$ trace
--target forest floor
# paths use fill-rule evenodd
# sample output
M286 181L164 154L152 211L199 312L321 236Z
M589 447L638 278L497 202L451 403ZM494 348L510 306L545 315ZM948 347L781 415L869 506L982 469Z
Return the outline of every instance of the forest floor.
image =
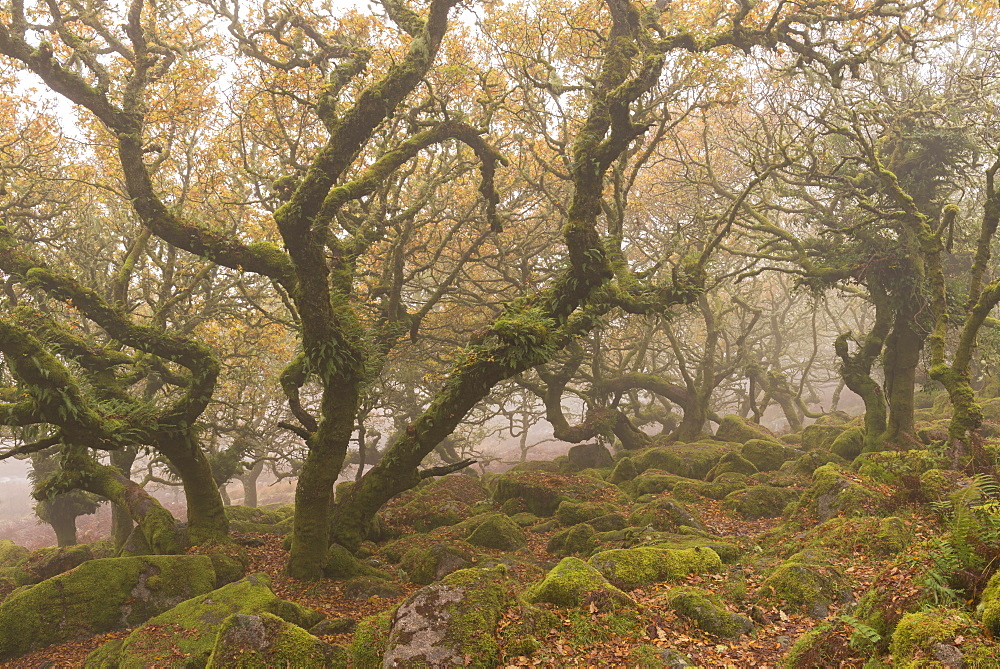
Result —
M751 617L757 624L752 633L733 640L721 640L708 636L664 604L664 592L679 583L655 584L631 592L649 623L624 632L607 634L589 641L569 632L565 609L547 607L562 618L567 629L556 625L542 641L543 647L529 657L511 656L504 658L504 666L587 667L636 667L630 659L638 645L678 650L700 667L776 668L795 640L822 621L800 613L788 613L756 605L752 596L774 563L756 560L762 536L780 525L781 519L746 520L725 511L719 501L704 499L687 505L697 512L708 531L740 545L745 557L739 564L727 565L725 572L688 577L682 585L693 585L723 596L731 611ZM305 584L287 579L282 570L288 553L282 548L282 537L268 534L235 534L240 543L259 544L249 546L250 572L268 572L277 595L337 618L349 617L357 621L396 605L419 587L400 579L404 591L396 598L373 597L359 601L343 597L343 582L328 580ZM126 635L128 631L119 631L52 646L2 665L10 668L81 667L87 654L108 640ZM834 563L850 577L856 602L891 560L873 560L870 554L843 552ZM531 580L559 561L545 549L553 532L529 532L529 545L519 553L519 561L537 564L540 570L524 577ZM869 657L861 651L853 657L848 645L850 628L845 627L834 667L861 667ZM918 529L917 535L931 532L932 519L910 515L910 520ZM350 644L351 634L322 637L330 643ZM502 560L505 553L482 548L483 554ZM593 622L600 626L603 613L590 609ZM835 605L827 618L836 618L839 612ZM501 620L501 629L512 621Z

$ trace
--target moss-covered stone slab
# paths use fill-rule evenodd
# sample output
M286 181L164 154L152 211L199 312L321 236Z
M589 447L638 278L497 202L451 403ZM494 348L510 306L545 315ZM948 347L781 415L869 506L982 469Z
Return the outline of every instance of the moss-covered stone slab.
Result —
M268 510L257 507L251 507L239 505L228 505L224 507L226 518L231 522L250 523L264 525L274 525L286 519L286 515L273 510Z
M310 628L323 618L322 614L277 597L270 588L270 581L266 574L253 574L241 580L182 602L167 611L149 619L125 638L102 646L89 655L86 667L165 665L183 659L185 666L204 667L215 647L217 636L223 624L230 616L238 614L256 615L269 613L304 629Z
M650 469L656 469L687 478L703 479L723 456L738 449L737 445L718 442L697 442L689 444L673 444L646 449L633 455L633 460L638 471L643 472Z
M465 537L466 541L472 545L509 551L517 550L525 546L527 542L526 537L521 527L506 515L501 513L496 513L475 519L479 521L473 530Z
M347 669L347 649L328 644L299 627L269 613L262 612L257 614L234 614L223 622L206 665L206 669L254 669L266 667L322 667Z
M853 599L852 591L842 570L836 566L821 551L805 550L792 556L777 568L761 585L757 593L758 597L769 603L775 603L785 610L792 611L803 611L814 618L825 618L829 613L829 608L833 603L845 604Z
M93 553L89 545L82 544L70 546L45 548L33 551L25 558L17 564L14 577L18 585L32 585L70 570L94 558Z
M599 552L591 557L588 562L614 585L625 590L629 590L652 583L665 582L672 582L693 574L719 572L722 568L722 561L718 554L708 548L698 547L680 550L646 547L615 549Z
M800 492L790 488L784 488L767 485L758 485L732 492L724 498L723 503L724 508L748 520L777 517L781 515L787 504L799 498Z
M496 667L501 661L496 629L503 612L513 599L512 585L503 568L487 569L472 568L449 574L442 582L421 588L398 606L392 614L388 638L380 667L448 666Z
M664 597L666 605L683 616L692 620L698 628L707 633L717 637L731 639L750 632L754 625L749 618L729 611L725 608L720 599L707 590L693 587L679 587L668 590Z
M734 415L727 415L722 418L716 433L716 438L730 442L736 442L742 444L754 439L776 440L775 435L766 428L740 416Z
M211 560L205 556L146 556L91 560L71 570L11 595L0 606L0 659L8 659L57 642L88 637L98 633L135 626L193 596L214 589L216 579Z
M529 587L523 594L524 599L530 603L549 603L565 607L578 607L589 596L596 592L608 592L612 598L617 599L620 605L633 607L637 606L629 596L610 583L601 572L585 562L575 557L566 557L558 565L548 572L542 581Z
M650 545L655 548L665 548L675 550L685 550L695 548L708 548L718 554L723 563L728 564L738 563L744 552L737 544L721 539L689 535L674 534L659 536Z
M671 492L676 486L692 480L685 477L670 473L657 469L650 469L635 477L631 480L620 484L621 489L627 492L634 498L640 498L647 495L657 495L667 492Z

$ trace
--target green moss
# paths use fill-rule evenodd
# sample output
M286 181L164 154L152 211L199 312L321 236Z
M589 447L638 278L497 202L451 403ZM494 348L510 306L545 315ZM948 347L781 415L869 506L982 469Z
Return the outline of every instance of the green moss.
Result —
M629 517L629 522L631 526L643 527L662 532L678 532L683 526L700 530L705 529L699 518L687 507L676 500L669 498L660 498L653 500L646 505L635 510Z
M769 471L776 470L785 462L801 455L801 452L775 441L767 439L751 439L744 444L740 451L741 456L750 462L760 471Z
M359 623L349 646L350 658L354 666L359 669L374 669L382 666L382 661L388 645L394 608L366 618Z
M210 592L181 602L169 610L150 619L131 633L114 652L102 651L92 658L116 662L118 666L143 666L162 663L179 655L187 658L188 662L203 666L213 650L219 629L225 620L235 614L258 615L262 613L270 613L290 623L306 629L319 622L324 616L292 602L280 599L271 591L269 578L264 574L255 574Z
M615 510L608 505L585 502L580 502L562 501L558 507L555 514L556 517L563 526L568 527L587 522L594 518L610 513Z
M16 570L14 574L15 581L20 585L35 584L52 577L70 570L85 562L93 559L93 553L88 545L82 544L70 546L43 548L32 552L16 565Z
M629 666L641 669L662 669L666 667L673 669L683 669L696 666L690 657L672 649L663 649L653 645L641 644L632 649L629 659Z
M590 555L596 546L595 537L595 529L590 525L583 522L553 535L547 545L546 550L551 554L560 557L575 555L586 557Z
M659 537L650 545L655 548L665 548L675 550L684 550L696 548L708 548L718 554L723 563L730 564L738 562L743 552L738 545L719 539L685 535L668 536Z
M703 479L725 454L736 451L736 446L717 442L709 443L674 444L646 449L632 456L637 470L641 472L651 469L658 469L677 476L695 479Z
M759 485L733 492L727 495L723 501L724 508L739 515L748 520L763 518L771 518L780 516L785 507L789 502L798 499L800 493L793 489L776 487L768 485Z
M472 566L474 556L471 550L465 550L460 547L447 544L436 544L428 548L415 547L409 550L402 558L400 566L407 574L411 582L426 585L438 580L452 572Z
M526 545L526 538L521 528L505 514L497 513L478 518L481 522L469 533L465 540L470 544L489 548L512 551L522 548Z
M203 556L148 556L91 560L68 572L61 574L8 597L0 607L0 659L13 657L57 642L136 625L196 594L207 592L215 587L215 575L210 558Z
M697 547L689 549L677 550L647 547L624 549L614 549L597 553L588 562L613 584L627 590L651 583L675 581L692 574L707 573L714 573L722 570L722 562L718 554L708 548Z
M622 457L615 465L607 480L613 483L617 484L634 479L639 474L632 459L628 457Z
M845 603L851 599L851 590L842 571L831 563L821 552L810 550L795 554L779 567L763 582L757 595L765 601L775 603L785 610L795 611L802 610L815 618L822 618L828 615L830 605L836 602Z
M981 595L979 603L976 608L976 614L979 620L996 636L1000 636L1000 570L992 575Z
M758 473L758 469L752 462L736 452L725 453L705 477L709 481L713 481L723 475L731 473L742 474L747 476Z
M900 619L891 637L890 648L894 661L894 666L903 667L916 667L929 665L912 661L932 654L934 645L939 643L953 644L958 636L973 636L977 634L978 628L968 615L961 611L949 608L936 608L923 611L908 613Z
M807 452L795 460L787 462L781 467L781 471L787 471L793 474L800 474L809 475L813 474L816 469L827 464L846 465L847 461L835 454L831 452L823 450Z
M679 587L668 590L664 597L666 604L676 612L694 621L698 628L711 635L723 638L735 638L747 633L752 629L753 623L744 616L729 612L722 604L718 597L713 596L710 591L693 587Z
M609 583L607 579L594 567L575 557L566 557L544 577L542 581L528 588L524 593L524 599L530 603L547 602L558 606L571 607L579 606L588 595L598 591L611 593L623 606L635 606L634 602L623 592Z
M836 438L842 434L846 428L842 426L825 425L815 424L807 427L802 431L802 440L800 446L802 450L810 451L824 449L829 451Z
M852 460L863 452L865 441L865 428L857 426L846 429L836 437L830 445L829 450L846 460Z
M253 523L263 525L271 525L279 523L287 517L274 511L270 511L255 507L251 507L236 505L224 506L226 518L231 522Z
M722 419L716 432L716 437L723 440L743 444L753 439L774 440L774 435L767 429L746 419L736 415L725 415Z
M25 548L20 546L9 540L4 539L0 541L0 567L7 567L12 566L25 558L29 555L29 551Z

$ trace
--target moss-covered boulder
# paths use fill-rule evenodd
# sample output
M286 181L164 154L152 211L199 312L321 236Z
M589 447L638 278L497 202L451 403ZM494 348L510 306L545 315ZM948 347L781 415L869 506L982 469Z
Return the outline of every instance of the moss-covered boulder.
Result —
M46 548L35 550L17 564L13 576L18 585L31 585L68 571L94 558L90 545L81 544L71 546Z
M605 504L585 502L562 501L558 507L555 514L556 519L565 527L569 527L580 523L584 523L600 516L606 515L613 512L614 508Z
M852 460L863 452L865 444L865 431L864 427L858 426L847 428L836 437L830 445L829 450L848 461Z
M383 511L383 517L388 526L394 530L408 533L413 531L422 532L429 532L436 528L454 525L474 515L474 506L489 499L489 491L480 480L463 474L453 474L428 481L418 488L398 497L387 504Z
M816 618L825 618L829 613L829 607L835 603L843 604L852 601L853 594L842 570L836 566L821 551L807 550L793 555L776 569L760 586L757 595L766 602L775 604L787 611L803 611Z
M549 603L565 607L576 607L581 605L587 598L595 593L608 593L623 606L636 607L635 602L626 594L614 586L594 567L575 557L566 557L545 576L543 580L529 587L523 594L525 601L532 603Z
M722 561L718 554L711 549L699 547L681 550L646 547L615 549L599 552L591 557L588 562L613 584L625 590L629 590L652 583L663 582L672 582L693 574L719 572L722 568Z
M735 491L726 496L723 501L724 508L739 515L748 520L777 517L781 515L787 504L792 501L798 499L800 493L794 489L778 487L767 485L759 485Z
M908 547L912 538L912 533L908 524L898 517L879 518L875 517L834 517L803 532L792 536L785 532L784 543L788 546L795 546L790 552L795 552L803 547L836 552L845 556L861 553L873 557L879 557L900 553Z
M225 508L225 515L230 522L251 523L267 525L274 525L284 520L287 516L272 510L266 510L261 508L236 505L227 505Z
M920 667L988 667L997 666L999 644L984 639L980 628L970 616L963 611L952 608L939 607L904 615L899 621L891 636L890 649L893 659L893 666L908 669Z
M876 514L884 507L886 496L874 485L856 476L852 477L835 465L830 464L817 468L813 474L810 488L801 496L796 513L804 513L815 516L821 523L837 515L849 516L864 516Z
M4 539L0 541L0 568L12 566L24 559L29 555L28 549L16 544L12 541Z
M668 473L687 478L703 479L725 454L737 451L737 445L715 442L697 442L689 444L673 444L646 449L633 455L633 460L638 471L643 472L650 469L662 470Z
M518 550L526 545L527 541L524 533L520 526L504 514L498 513L485 516L465 538L469 544L508 551Z
M493 500L498 504L503 505L511 499L520 500L523 504L523 509L542 517L552 516L562 501L596 501L600 499L613 502L621 492L615 486L593 478L571 474L561 474L545 472L508 472L494 478L491 482L493 490ZM504 507L505 514L510 512Z
M88 637L98 633L137 625L195 595L213 590L216 578L211 561L207 556L147 556L91 560L74 569L12 594L0 606L0 659L11 658L57 642Z
M546 549L550 554L560 557L564 557L574 555L588 557L596 547L595 536L595 529L587 523L581 523L553 535L548 542Z
M844 466L848 465L848 461L829 451L822 450L808 452L794 460L786 462L781 468L781 471L786 471L791 474L810 475L818 468L828 464L835 464L839 466Z
M705 527L693 512L677 500L666 498L660 498L635 510L629 517L629 525L637 527L647 527L660 532L676 532L682 527L688 527L701 530Z
M976 608L976 614L979 620L996 636L1000 637L1000 571L996 571L992 576L981 594L980 600Z
M215 585L217 588L245 577L249 567L249 558L245 548L233 542L212 542L204 543L189 549L188 553L195 555L204 555L210 558L216 575L216 581Z
M767 439L751 439L744 444L740 451L741 456L750 462L761 472L776 470L787 461L802 456L802 451L788 446L776 441Z
M579 444L570 448L567 454L569 464L572 471L578 471L588 469L595 469L608 468L612 467L615 463L612 455L604 445L595 442L591 443Z
M608 478L608 481L615 484L619 484L631 480L637 476L638 472L633 461L630 457L623 457L616 462L612 471Z
M515 599L512 587L503 567L492 569L465 569L449 575L441 582L421 588L398 606L392 615L388 639L380 666L449 666L496 667L501 659L496 629L504 610Z
M387 610L362 620L358 625L348 649L350 660L355 668L377 668L383 666L383 657L387 649L392 622L393 610Z
M715 481L719 476L730 473L734 473L748 476L758 473L758 469L754 464L736 451L724 454L717 463L712 468L705 477L707 481Z
M667 606L683 616L692 620L698 628L707 633L720 638L736 638L749 632L753 627L753 622L747 617L727 610L720 599L707 590L693 587L678 587L668 590L664 598Z
M294 603L280 599L271 591L269 578L264 574L252 574L244 579L179 603L169 610L150 619L122 639L107 643L88 655L87 666L143 666L168 664L179 657L183 658L187 667L204 667L215 648L218 635L225 621L235 614L259 615L266 612L304 629L310 628L322 619L323 615Z
M414 547L403 556L400 566L406 573L410 581L417 584L426 585L439 580L450 573L473 566L475 557L472 551L452 544L436 544L428 548Z
M621 530L628 526L627 518L617 511L591 519L588 523L598 532L604 532Z
M345 580L363 576L377 578L387 578L386 574L366 564L360 560L344 547L338 544L331 544L327 556L327 561L323 568L324 577L336 580Z
M235 614L223 621L206 665L207 669L224 669L270 667L347 667L347 652L345 648L328 644L299 627L272 614L262 612L257 614Z
M640 669L694 669L698 667L690 657L674 649L657 647L651 644L640 644L634 648L630 654L628 666Z
M775 440L775 435L762 426L740 416L734 415L727 415L722 418L716 433L716 438L730 442L736 442L742 444L753 439Z
M801 449L806 451L819 450L829 450L835 439L847 429L843 426L827 425L823 425L818 423L807 427L802 432L802 440L800 446Z

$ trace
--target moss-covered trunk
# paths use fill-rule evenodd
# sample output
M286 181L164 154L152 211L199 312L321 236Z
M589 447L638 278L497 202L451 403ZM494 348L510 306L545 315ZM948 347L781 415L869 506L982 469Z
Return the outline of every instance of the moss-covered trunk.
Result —
M894 326L886 340L883 365L889 411L885 441L901 446L916 444L914 424L916 375L926 333L921 332L917 314L911 309L898 309L896 315Z
M357 384L346 383L339 387L333 384L328 385L323 397L323 417L316 431L308 441L308 451L297 481L291 550L286 572L295 579L315 580L321 577L330 541L330 512L334 487L346 456L357 413L359 398ZM334 541L340 542L340 537L334 537Z
M58 547L77 545L76 511L71 504L59 504L61 496L57 496L53 501L48 514L48 522L55 532Z
M228 537L228 522L225 515L223 502L208 459L196 437L190 434L180 434L171 439L169 435L159 439L160 448L182 480L187 508L189 542L194 545L215 541L225 541Z

